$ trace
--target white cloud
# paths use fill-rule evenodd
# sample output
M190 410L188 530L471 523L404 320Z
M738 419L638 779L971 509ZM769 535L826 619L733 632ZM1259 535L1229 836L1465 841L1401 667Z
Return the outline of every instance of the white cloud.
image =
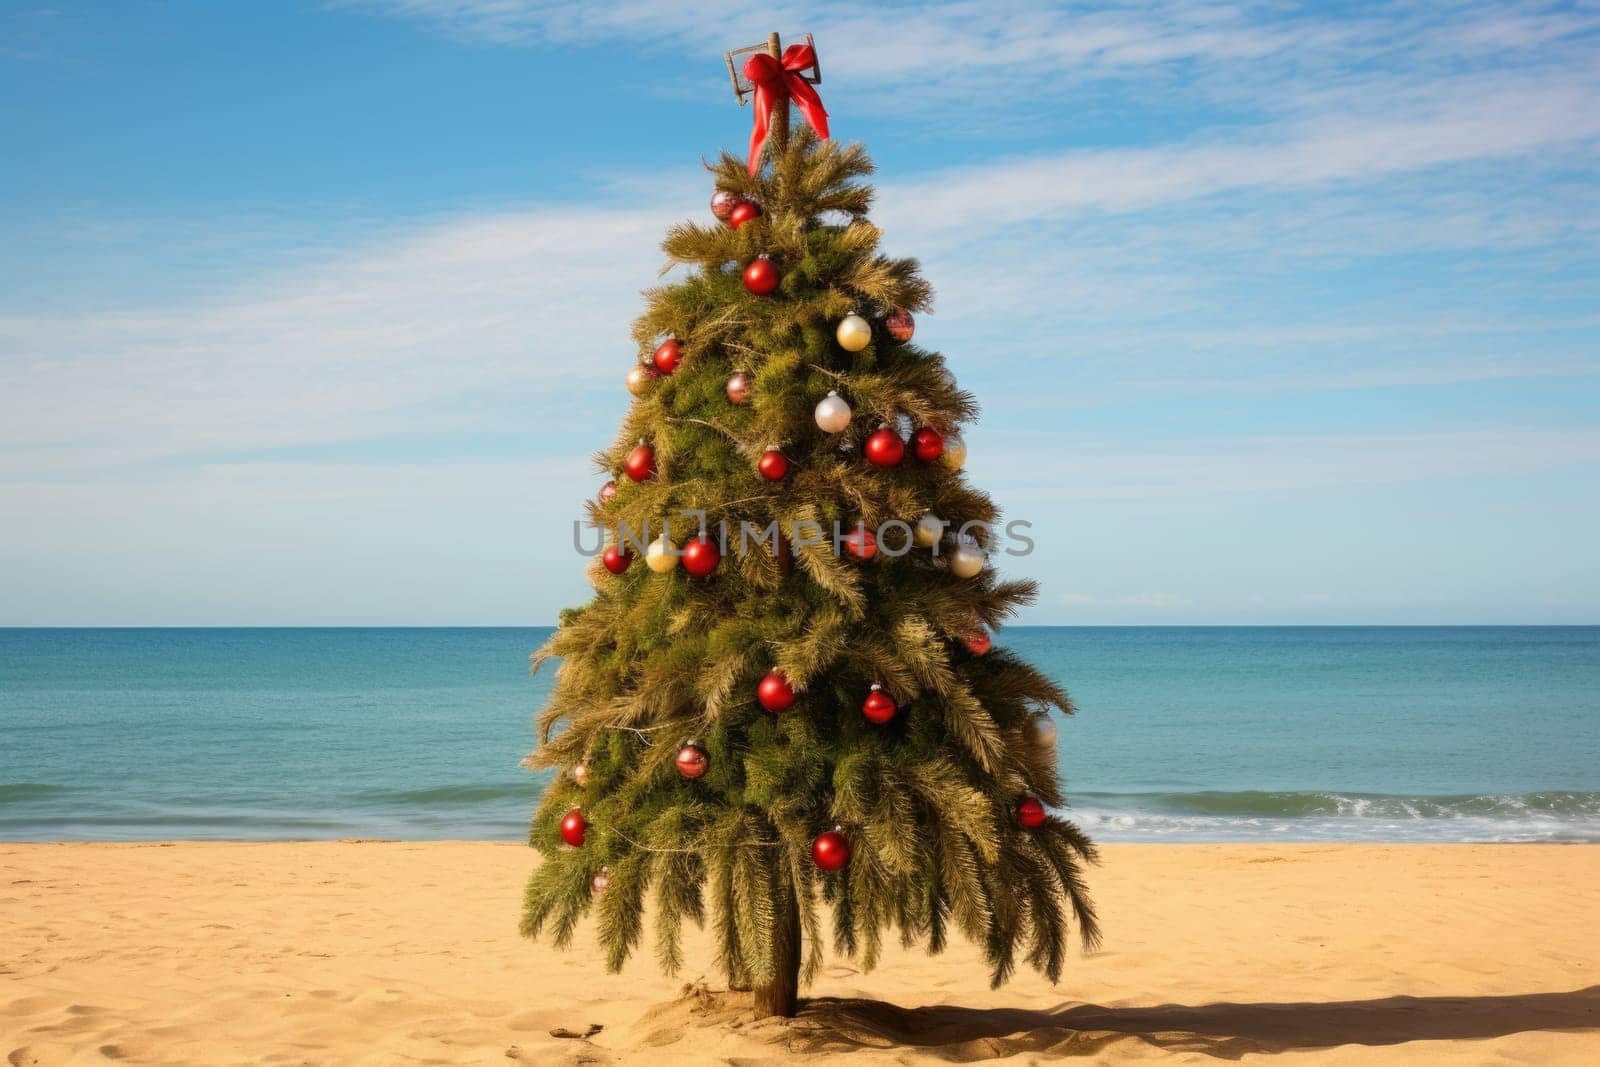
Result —
M887 113L916 116L929 126L1024 129L1061 119L1060 107L1094 115L1134 100L1145 106L1181 108L1202 99L1239 108L1247 116L1358 107L1389 109L1404 92L1461 70L1494 65L1544 72L1579 69L1593 56L1597 14L1507 2L1456 5L1396 4L1376 9L1295 8L1273 3L1107 3L1087 7L1040 0L1020 0L1000 8L966 1L864 5L843 0L811 0L764 8L731 1L583 4L530 0L330 0L334 9L401 19L476 44L505 47L618 46L679 57L682 75L699 86L725 50L762 40L774 27L794 39L808 30L816 35L830 94L842 114ZM671 69L656 72L656 86L678 86Z
M190 456L436 434L535 432L567 424L613 384L630 351L626 326L662 258L655 247L665 223L701 199L702 184L685 170L656 201L627 208L535 209L451 220L358 246L314 269L264 278L217 299L145 311L0 318L1 472L32 473ZM1560 88L1490 101L1473 97L1423 119L1310 123L1270 144L1209 144L1067 153L886 184L880 214L898 251L930 252L930 273L958 321L1035 307L1003 353L1024 360L1029 338L1057 329L1066 308L1101 323L1102 336L1075 335L1113 352L1131 336L1166 353L1153 361L1124 352L1108 377L1082 379L1083 397L1111 389L1310 388L1593 372L1596 354L1578 347L1565 357L1517 358L1457 354L1443 365L1325 363L1312 373L1240 355L1318 340L1324 344L1389 343L1416 335L1511 334L1493 316L1430 325L1424 321L1162 326L1154 308L1167 315L1215 280L1159 256L1187 239L1220 246L1216 221L1169 214L1186 201L1227 192L1300 190L1331 182L1358 185L1444 163L1540 151L1600 132L1600 113ZM1047 236L1085 213L1111 210L1133 219L1125 246L1106 233L1079 246ZM1008 224L1048 250L1017 276ZM1231 350L1227 360L1191 358L1208 350ZM1528 330L1553 329L1560 322L1540 317ZM1189 226L1213 230L1208 238L1185 237ZM565 390L564 403L547 403L553 390Z
M329 6L417 21L464 39L498 46L627 43L696 54L707 50L708 27L714 27L713 47L721 51L762 40L775 26L785 26L795 39L811 30L826 44L825 70L835 67L852 77L880 81L978 67L1020 68L1043 62L1068 62L1106 66L1139 65L1200 56L1235 59L1258 57L1305 41L1291 23L1275 28L1253 24L1232 6L1199 4L1111 8L1096 12L1065 9L1050 3L1014 3L1001 14L992 7L961 2L869 6L845 2L797 2L769 9L733 1L585 4L527 0L337 0Z
M1445 41L1465 48L1493 53L1542 46L1561 39L1592 32L1600 26L1600 14L1593 11L1491 9L1473 18L1441 28L1440 37Z
M656 274L664 209L622 211L543 210L464 219L375 242L296 275L266 278L231 295L190 306L78 316L14 316L0 319L0 439L6 447L0 471L37 471L50 467L127 463L166 457L456 431L530 431L560 423L571 411L549 399L587 384L619 377L633 351L628 329L640 287Z
M886 227L914 232L931 228L945 241L973 229L986 231L1090 212L1127 212L1230 192L1303 190L1339 183L1369 183L1435 166L1524 155L1537 149L1587 141L1600 135L1600 94L1567 86L1502 86L1451 99L1427 112L1386 119L1326 117L1277 129L1273 135L1240 141L1067 152L940 173L920 180L887 185L880 214Z

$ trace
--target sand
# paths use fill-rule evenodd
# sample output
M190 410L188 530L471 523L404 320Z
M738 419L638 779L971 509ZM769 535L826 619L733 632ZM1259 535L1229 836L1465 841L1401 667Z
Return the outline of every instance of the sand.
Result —
M13 1064L130 1062L207 1064L260 1063L777 1063L828 1053L866 1062L1042 1062L1069 1054L1101 1060L1248 1058L1271 1053L1329 1062L1600 1063L1600 846L1110 846L1093 879L1107 934L1102 951L1075 959L1056 988L1028 972L994 992L974 950L959 940L940 958L894 948L871 975L834 961L795 1021L751 1021L739 995L720 993L703 934L689 941L690 968L676 980L662 977L646 954L620 975L606 975L586 930L566 954L517 937L520 888L536 857L514 843L0 844L0 1051Z

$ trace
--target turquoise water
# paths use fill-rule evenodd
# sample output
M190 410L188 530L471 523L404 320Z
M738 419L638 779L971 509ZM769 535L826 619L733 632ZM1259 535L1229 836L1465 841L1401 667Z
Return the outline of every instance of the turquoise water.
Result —
M1102 840L1600 840L1600 627L1552 628L1013 628L1001 638L1067 686L1081 709L1059 732L1074 816ZM110 630L0 630L0 839L299 838L521 838L541 781L517 765L532 743L531 719L552 684L548 671L530 680L525 657L549 632L541 629L118 629Z

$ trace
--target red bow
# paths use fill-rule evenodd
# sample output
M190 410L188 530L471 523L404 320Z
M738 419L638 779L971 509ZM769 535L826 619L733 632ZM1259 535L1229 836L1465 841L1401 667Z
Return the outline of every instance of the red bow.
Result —
M785 49L781 61L765 53L757 53L747 60L742 71L754 87L754 124L751 137L749 159L749 173L754 178L760 170L761 151L768 136L770 115L773 108L791 97L800 111L822 139L828 139L827 113L815 88L799 73L815 66L814 49L808 44L794 44Z

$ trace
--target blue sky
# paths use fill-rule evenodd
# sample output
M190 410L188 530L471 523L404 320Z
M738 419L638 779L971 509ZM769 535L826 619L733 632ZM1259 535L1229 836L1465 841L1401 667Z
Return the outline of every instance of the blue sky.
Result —
M1045 583L1033 623L1600 623L1600 7L1593 4L1173 5L923 4L555 4L510 0L393 0L245 5L0 3L0 624L544 624L588 595L570 524L601 479L589 462L625 411L630 322L662 262L659 237L675 219L706 216L702 156L745 145L750 112L733 104L720 53L777 31L816 34L835 137L864 140L880 166L876 218L893 253L920 256L939 297L918 331L984 404L967 467L1012 517L1032 521L1039 551L1005 566Z

